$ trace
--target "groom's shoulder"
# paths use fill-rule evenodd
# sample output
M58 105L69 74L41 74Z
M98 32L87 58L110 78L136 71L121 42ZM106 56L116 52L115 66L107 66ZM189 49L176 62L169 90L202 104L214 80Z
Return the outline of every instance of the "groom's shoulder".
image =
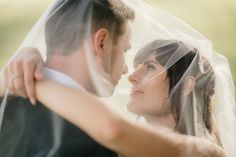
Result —
M29 103L31 102L26 99L21 97L15 96L9 96L5 97L0 97L0 103L1 107L5 106L7 108L16 107L20 107L22 106L23 108L23 104L26 105L31 104Z
M17 156L22 157L29 156L25 154L34 152L38 153L39 148L48 148L52 140L51 130L50 123L50 116L45 108L40 109L42 105L37 104L36 107L32 105L29 100L21 97L11 96L7 97L7 99L2 97L0 99L1 108L4 112L3 113L3 117L1 126L0 139L0 156L6 156L10 157ZM40 149L41 152L44 149Z
M9 114L17 115L18 114L24 115L24 117L33 116L34 114L34 116L42 114L44 115L48 113L49 112L47 108L43 106L40 102L37 102L35 106L31 104L30 100L27 98L25 98L17 96L8 96L7 98L1 97L0 98L0 105L2 110L4 107L4 115Z
M4 112L3 113L3 126L7 131L8 129L8 124L9 124L13 125L10 127L14 128L18 128L18 130L22 128L23 132L27 128L31 128L27 131L32 132L33 129L35 132L39 132L44 128L46 128L46 130L51 130L51 113L48 109L38 102L35 106L31 104L30 100L25 98L13 96L9 96L6 101L1 98L0 103L2 105L1 108Z
M7 98L3 97L0 97L0 104L1 106L5 105L7 107L5 108L14 107L23 107L32 106L32 105L29 100L30 99L22 98L24 97L14 96L10 96L12 95L5 97Z

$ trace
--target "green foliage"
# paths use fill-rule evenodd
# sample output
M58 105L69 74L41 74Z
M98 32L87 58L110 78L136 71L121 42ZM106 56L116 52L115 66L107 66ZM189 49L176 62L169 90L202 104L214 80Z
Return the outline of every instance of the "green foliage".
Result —
M9 58L16 50L20 45L24 38L30 30L31 28L49 4L50 0L39 1L21 0L21 2L17 1L9 0L0 0L0 68L2 67Z

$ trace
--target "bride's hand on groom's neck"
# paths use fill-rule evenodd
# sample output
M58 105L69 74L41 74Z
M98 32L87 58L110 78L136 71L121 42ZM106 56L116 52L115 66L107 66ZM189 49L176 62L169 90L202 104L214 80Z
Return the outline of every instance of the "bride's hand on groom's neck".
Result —
M21 96L25 98L29 98L32 104L36 104L35 83L36 79L37 80L39 81L44 79L43 73L42 73L44 65L44 62L41 56L39 51L35 48L28 47L23 49L22 49L7 65L3 71L3 79L4 77L3 83L2 83L0 88L1 88L0 94L3 95L4 93L4 89L8 88L12 95Z

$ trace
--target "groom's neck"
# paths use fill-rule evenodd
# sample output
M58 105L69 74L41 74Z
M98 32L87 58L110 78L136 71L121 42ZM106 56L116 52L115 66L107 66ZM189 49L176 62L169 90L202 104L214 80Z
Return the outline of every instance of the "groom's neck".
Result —
M85 62L85 60L83 56L81 56L81 53L75 54L77 53L72 53L74 54L66 55L51 55L47 57L46 64L47 67L54 69L67 75L76 81L83 86L86 90L90 91L91 89L90 85L91 86L89 74L84 62Z

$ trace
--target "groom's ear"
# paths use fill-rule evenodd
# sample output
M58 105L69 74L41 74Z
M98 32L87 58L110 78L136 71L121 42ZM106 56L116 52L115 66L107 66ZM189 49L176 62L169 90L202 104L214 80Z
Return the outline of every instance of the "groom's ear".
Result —
M100 29L95 32L93 41L94 45L95 55L98 55L99 56L104 54L104 51L106 51L106 46L108 43L109 37L109 33L107 29L103 28Z

